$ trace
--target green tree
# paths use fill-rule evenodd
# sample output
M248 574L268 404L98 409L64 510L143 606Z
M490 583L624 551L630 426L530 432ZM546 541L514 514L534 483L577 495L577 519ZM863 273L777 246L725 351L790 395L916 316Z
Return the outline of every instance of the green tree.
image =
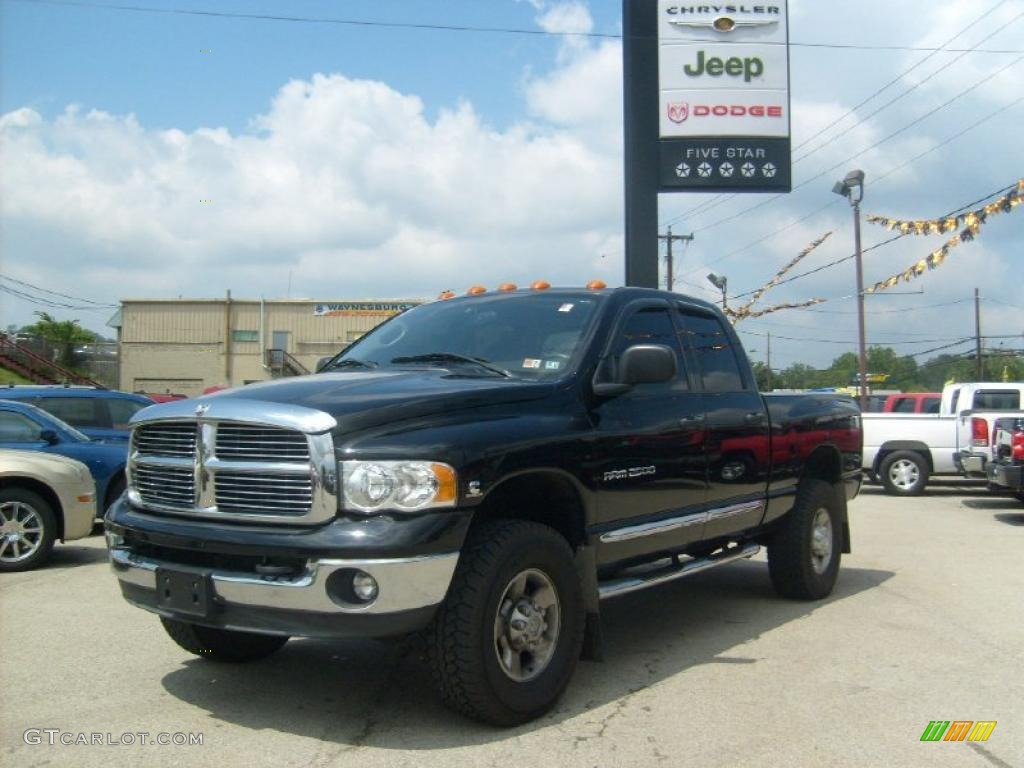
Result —
M69 368L74 366L74 345L94 341L96 337L94 333L81 327L78 320L71 320L59 321L45 312L35 312L40 320L22 330L28 333L34 334L58 348L58 364Z

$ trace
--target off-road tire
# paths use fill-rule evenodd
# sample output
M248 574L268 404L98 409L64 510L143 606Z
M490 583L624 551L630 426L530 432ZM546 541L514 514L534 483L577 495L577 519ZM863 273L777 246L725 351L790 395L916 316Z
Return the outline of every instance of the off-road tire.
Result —
M0 491L0 505L18 504L31 509L41 525L42 531L35 551L27 557L14 561L0 561L0 572L15 572L31 570L40 566L49 559L57 535L58 519L50 503L36 493L24 488L8 487ZM4 542L4 535L0 533L0 543ZM8 549L13 545L8 544Z
M914 451L895 451L886 456L880 464L879 477L887 493L900 496L913 496L920 495L924 490L927 484L929 476L928 460L921 454ZM917 478L912 485L897 485L890 474L894 466L906 462L913 464L916 468Z
M289 636L268 635L232 630L213 628L161 617L161 622L168 635L183 649L202 658L225 662L237 663L255 661L268 657L285 645L289 639Z
M780 596L802 600L818 600L830 594L837 579L841 560L843 529L837 503L837 491L830 483L817 479L806 479L801 482L793 509L788 513L768 544L769 573L775 590ZM815 520L819 510L825 510L830 523L831 541L830 558L820 573L815 569L813 552Z
M426 648L431 670L445 705L469 718L499 726L513 726L536 718L548 711L563 693L577 665L583 642L585 615L581 585L573 563L573 553L566 540L549 526L518 520L485 521L469 533L446 599L426 632ZM560 613L560 625L550 660L535 678L522 682L511 679L502 667L495 649L494 631L499 604L509 580L528 569L536 569L548 577L557 595Z

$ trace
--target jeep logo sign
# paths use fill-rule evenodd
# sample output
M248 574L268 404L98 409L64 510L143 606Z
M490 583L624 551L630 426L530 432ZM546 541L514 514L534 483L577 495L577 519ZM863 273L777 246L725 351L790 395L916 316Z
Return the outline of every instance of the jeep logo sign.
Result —
M748 83L755 77L759 77L764 71L764 64L762 59L757 57L749 57L745 58L731 57L726 60L716 57L710 57L705 60L705 51L697 50L697 61L693 64L684 66L684 72L691 77L699 77L705 74L716 77L724 73L730 76L736 76L743 75L744 81Z

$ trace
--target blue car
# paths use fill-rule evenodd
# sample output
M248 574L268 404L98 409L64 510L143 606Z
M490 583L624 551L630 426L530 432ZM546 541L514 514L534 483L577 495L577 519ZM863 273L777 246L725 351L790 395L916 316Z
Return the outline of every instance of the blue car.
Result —
M127 441L129 435L128 422L136 412L153 404L152 400L140 394L88 387L49 385L11 386L0 388L0 398L16 400L29 403L38 407L76 428L92 439L107 441Z
M97 511L101 516L110 505L120 497L125 488L125 468L127 460L128 446L127 442L109 443L92 440L67 423L32 405L14 400L0 400L0 448L35 450L69 457L84 463L88 468L96 484Z

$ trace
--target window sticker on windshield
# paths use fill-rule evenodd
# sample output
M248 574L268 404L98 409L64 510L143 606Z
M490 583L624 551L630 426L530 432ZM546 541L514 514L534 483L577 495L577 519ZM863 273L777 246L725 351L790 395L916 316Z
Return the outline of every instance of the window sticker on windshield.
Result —
M561 361L547 361L544 366L546 370L558 370L561 366Z
M523 361L522 367L528 369L540 369L542 360L538 359L532 359L528 358Z
M558 312L569 312L573 309L574 305L573 303L563 303L559 308Z

